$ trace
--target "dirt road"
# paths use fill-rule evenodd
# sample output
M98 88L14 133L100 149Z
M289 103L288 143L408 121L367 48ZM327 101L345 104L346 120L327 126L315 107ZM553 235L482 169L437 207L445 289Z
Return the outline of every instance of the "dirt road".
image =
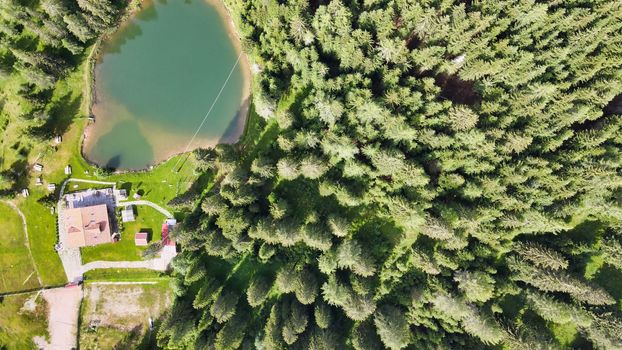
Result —
M48 321L48 330L50 338L50 343L40 338L35 339L36 344L41 348L47 350L67 350L77 348L77 333L80 303L83 296L82 288L80 286L71 288L57 288L43 291L43 297L48 303L49 308Z

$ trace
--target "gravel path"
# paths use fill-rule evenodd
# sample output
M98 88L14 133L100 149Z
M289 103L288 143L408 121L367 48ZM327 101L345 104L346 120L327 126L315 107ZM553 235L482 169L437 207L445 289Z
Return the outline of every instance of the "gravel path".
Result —
M125 206L136 205L146 205L151 207L155 209L161 213L167 218L173 218L173 216L170 212L158 205L152 202L144 200L138 200L136 201L118 202L117 205L127 207Z
M160 282L154 281L119 281L115 282L107 281L102 281L98 282L90 282L89 285L154 285L159 283Z
M30 247L28 231L26 219L25 215L22 212L15 204L9 201L2 201L16 211L21 218L24 232L25 236L25 245L28 249L29 255L30 260L35 272L40 287L44 286L43 285L37 266L34 260L32 252Z
M81 286L71 288L61 288L46 290L43 293L43 298L47 301L49 309L48 314L48 330L50 337L50 344L43 339L38 337L34 340L40 348L47 350L65 350L77 348L77 336L79 312L80 305L83 294Z

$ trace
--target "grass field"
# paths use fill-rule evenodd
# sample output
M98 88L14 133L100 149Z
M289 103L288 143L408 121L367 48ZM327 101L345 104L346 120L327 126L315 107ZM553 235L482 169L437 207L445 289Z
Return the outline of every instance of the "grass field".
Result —
M22 290L32 289L39 286L35 270L32 263L26 242L25 233L22 226L22 221L16 211L3 202L0 202L0 226L3 230L0 230L0 293Z
M83 263L101 260L108 261L131 261L142 260L142 253L146 247L137 247L134 242L134 235L138 232L147 232L150 236L150 242L161 240L161 227L163 222L166 218L158 211L148 206L135 206L135 214L136 221L123 224L123 229L121 233L121 239L115 243L105 244L92 247L85 247L81 249Z
M21 310L25 302L30 298L34 297L36 293L13 296L6 296L0 300L0 349L35 349L36 347L32 340L34 336L40 336L47 337L47 308L45 300L40 295L36 300L36 306L33 311Z
M166 274L157 271L145 269L97 269L86 272L85 279L88 282L109 281L113 282L138 281L159 281L168 280L169 278Z
M81 305L80 318L79 341L80 349L151 349L154 341L154 334L149 331L149 317L156 321L172 303L172 294L166 281L150 285L102 285L86 284L85 289L85 296Z
M29 117L31 107L28 101L18 95L23 79L19 74L12 74L0 80L0 99L5 98L5 102L0 111L0 131L4 135L0 139L0 171L11 169L11 173L18 174L19 181L13 190L19 191L23 188L29 188L30 198L16 198L16 203L26 216L28 229L31 236L31 248L44 285L54 285L63 283L66 279L61 262L53 248L57 240L56 216L51 211L57 198L47 191L47 184L53 183L57 185L56 196L61 184L67 177L64 173L65 166L72 165L73 177L118 182L119 186L143 193L143 198L165 206L169 200L186 191L199 175L194 173L196 158L183 156L185 162L177 161L183 157L176 157L156 167L152 171L120 174L107 174L88 164L81 155L81 141L84 128L88 122L90 86L90 58L95 46L86 49L80 65L56 84L52 92L51 99L44 112L47 117L42 127L36 127L36 121ZM42 133L41 140L27 135L33 127ZM42 172L32 171L33 163L41 163L44 168ZM55 135L62 135L62 142L56 146L53 140ZM40 176L44 186L36 186L35 181ZM75 190L94 186L79 185ZM0 182L0 190L5 189L5 184ZM22 257L12 257L11 259L25 259ZM22 255L18 250L16 256Z

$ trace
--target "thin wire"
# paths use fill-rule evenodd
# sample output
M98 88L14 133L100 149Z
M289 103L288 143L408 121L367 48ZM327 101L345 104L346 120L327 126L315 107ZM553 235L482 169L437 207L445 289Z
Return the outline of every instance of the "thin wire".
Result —
M242 55L240 52L235 63L217 95L214 100L208 111L189 142L188 143L182 155L186 153L190 147L190 146L200 131L220 97L232 75L234 71L237 66ZM180 157L177 161L175 165L172 169L174 172L180 161L183 157Z

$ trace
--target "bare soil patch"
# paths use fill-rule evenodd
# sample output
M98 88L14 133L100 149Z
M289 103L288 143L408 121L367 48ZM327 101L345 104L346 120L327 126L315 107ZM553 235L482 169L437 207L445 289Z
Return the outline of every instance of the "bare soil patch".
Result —
M77 348L77 333L80 304L82 297L82 289L79 287L71 288L59 288L46 290L42 293L49 306L48 317L48 330L50 337L49 343L40 337L35 338L38 347L45 349L68 349Z
M149 319L156 320L165 312L172 302L172 296L167 282L153 284L89 284L85 286L85 295L81 312L80 347L85 349L98 348L114 348L121 345L130 348L135 348L143 337L147 336L149 332Z

